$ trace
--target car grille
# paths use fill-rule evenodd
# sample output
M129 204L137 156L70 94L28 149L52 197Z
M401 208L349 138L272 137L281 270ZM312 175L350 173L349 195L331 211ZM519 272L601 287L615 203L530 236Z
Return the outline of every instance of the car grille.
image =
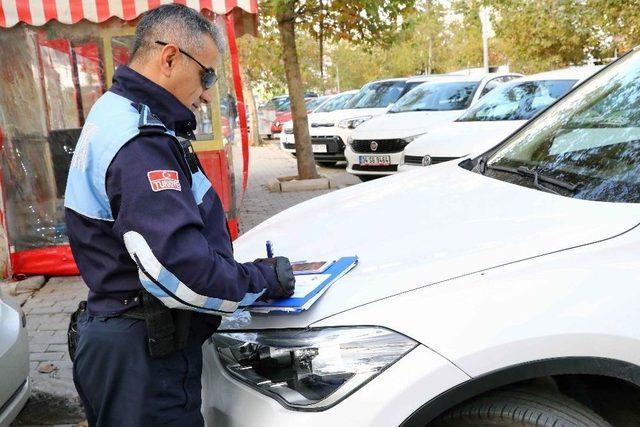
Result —
M327 146L327 153L315 153L316 155L321 154L336 154L343 153L345 146L340 137L334 136L313 136L311 139L312 144L321 144ZM283 144L286 149L295 149L295 143L285 143Z
M398 165L376 166L367 166L355 164L351 166L354 171L360 171L381 172L396 172L398 167Z
M340 137L336 136L312 136L311 139L312 144L323 144L327 146L327 153L335 154L344 152L345 145Z
M291 128L286 128L285 130L284 128L284 133L287 134L293 134L293 129Z
M422 165L423 163L424 156L416 156L406 155L404 158L404 163L409 164ZM431 161L430 165L436 164L448 161L457 159L459 157L431 157Z
M355 140L351 142L351 146L354 152L359 153L394 153L401 152L408 143L402 139L389 139L387 140ZM377 147L374 151L371 147L373 142L377 142Z

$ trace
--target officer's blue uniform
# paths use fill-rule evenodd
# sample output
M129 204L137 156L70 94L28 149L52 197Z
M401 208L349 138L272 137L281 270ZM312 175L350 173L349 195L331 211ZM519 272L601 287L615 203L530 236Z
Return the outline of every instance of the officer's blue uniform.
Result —
M231 242L221 201L203 173L188 162L176 136L192 137L196 122L193 113L167 91L129 68L122 66L116 72L113 86L93 106L82 132L71 165L65 197L67 231L74 258L89 289L87 312L79 321L79 339L74 369L74 379L86 410L90 425L112 426L202 425L200 401L201 345L219 324L220 317L253 302L269 288L278 286L274 269L267 265L234 262ZM194 311L187 347L159 360L148 357L145 322L118 316L139 304L139 292L143 287L168 307Z

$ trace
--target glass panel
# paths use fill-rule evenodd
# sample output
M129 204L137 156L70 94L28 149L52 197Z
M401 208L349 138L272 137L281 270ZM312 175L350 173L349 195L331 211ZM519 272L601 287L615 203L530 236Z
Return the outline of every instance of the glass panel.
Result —
M80 127L80 114L78 108L78 101L74 73L74 69L72 65L71 46L69 41L65 39L57 39L53 40L39 39L41 64L44 77L46 96L47 101L56 103L47 109L50 129L64 129Z
M89 42L73 46L73 50L75 57L82 105L83 119L86 119L92 106L105 91L103 71L97 42Z
M609 66L543 113L528 126L514 136L488 161L487 168L491 176L521 185L532 186L532 178L504 170L526 167L527 171L578 186L575 190L563 192L562 187L547 183L563 195L582 199L612 202L640 202L640 98L640 52L635 51Z
M129 63L131 47L132 47L134 38L133 36L117 36L111 38L111 47L114 65L114 69L121 65L125 65Z

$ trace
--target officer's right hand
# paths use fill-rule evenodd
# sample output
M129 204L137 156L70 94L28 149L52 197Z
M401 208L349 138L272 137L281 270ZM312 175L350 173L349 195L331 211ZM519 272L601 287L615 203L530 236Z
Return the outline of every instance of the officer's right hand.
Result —
M295 278L289 259L281 256L276 256L278 257L270 258L257 259L253 262L265 264L268 264L274 268L277 279L277 283L270 283L270 285L265 293L265 297L268 299L282 299L291 297L294 293L295 289Z

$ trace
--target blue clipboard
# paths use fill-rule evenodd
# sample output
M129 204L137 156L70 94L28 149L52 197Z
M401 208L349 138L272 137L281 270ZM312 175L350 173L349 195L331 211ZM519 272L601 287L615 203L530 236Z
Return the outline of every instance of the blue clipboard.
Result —
M281 300L271 300L264 302L258 302L248 307L248 310L253 313L298 313L306 310L313 305L328 288L355 267L358 263L358 256L341 257L336 261L322 273L314 274L304 274L296 275L296 281L317 281L311 289L303 295Z

